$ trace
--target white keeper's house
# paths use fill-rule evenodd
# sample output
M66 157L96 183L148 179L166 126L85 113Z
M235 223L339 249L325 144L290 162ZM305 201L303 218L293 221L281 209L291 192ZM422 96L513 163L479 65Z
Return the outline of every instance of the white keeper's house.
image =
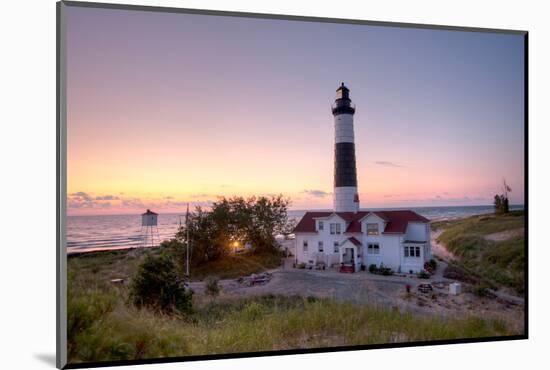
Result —
M411 210L360 211L357 183L353 121L355 106L351 101L348 88L342 84L337 90L337 98L332 107L335 126L334 188L333 199L334 211L318 212L307 212L294 229L296 245L296 262L312 265L323 264L327 266L338 266L342 272L352 272L360 270L362 265L367 267L373 264L389 267L397 272L409 273L422 271L425 263L431 258L430 229L429 220Z

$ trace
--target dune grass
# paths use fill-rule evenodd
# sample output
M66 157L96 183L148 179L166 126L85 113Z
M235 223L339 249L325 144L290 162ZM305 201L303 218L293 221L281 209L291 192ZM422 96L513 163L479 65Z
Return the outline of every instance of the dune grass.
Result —
M155 255L161 252L162 247L157 248L151 248L120 250L95 252L72 255L68 256L69 266L90 278L101 276L106 279L128 279L134 274L138 266L147 255ZM201 281L210 276L216 277L220 279L231 279L258 273L275 268L281 264L281 255L277 253L247 253L236 255L227 255L218 260L204 263L198 266L191 266L191 281Z
M70 363L139 359L165 357L326 347L451 339L476 338L522 334L513 325L502 320L476 317L422 317L405 314L387 307L357 305L349 302L298 296L290 297L276 296L236 297L226 296L223 292L216 298L198 294L193 295L193 312L184 314L167 314L148 308L137 309L128 298L128 282L140 263L147 255L159 253L159 249L104 252L68 257L68 357ZM214 275L220 278L231 278L265 270L277 266L280 262L279 255L237 255L193 269L192 277L199 279ZM110 279L125 278L125 284L112 284ZM515 262L502 258L498 253L497 258L508 266ZM488 252L487 259L496 258Z
M421 318L389 309L372 306L361 306L332 300L300 297L265 296L250 298L228 298L208 299L204 297L194 297L194 312L186 316L166 315L145 309L138 309L125 303L124 288L96 288L72 290L69 299L69 359L70 363L226 353L230 353L382 343L393 343L442 339L475 338L517 334L502 321L477 318Z
M281 263L281 255L276 253L261 253L257 254L251 253L244 253L246 254L230 255L221 259L205 263L199 266L194 266L191 273L191 280L203 280L209 276L214 276L220 279L229 279L261 272L278 267Z
M456 263L456 268L461 268L478 279L483 283L493 286L504 286L513 288L519 293L523 293L524 287L525 239L523 231L507 239L496 241L487 239L487 235L505 231L518 230L524 229L525 219L524 211L514 211L507 214L499 215L487 215L475 216L459 220L436 222L431 227L436 230L443 230L437 241L444 244L459 259Z

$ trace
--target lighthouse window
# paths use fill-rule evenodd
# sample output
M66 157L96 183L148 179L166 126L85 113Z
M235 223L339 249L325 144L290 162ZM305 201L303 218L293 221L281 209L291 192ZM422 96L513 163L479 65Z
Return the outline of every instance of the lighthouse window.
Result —
M318 251L320 252L324 252L324 246L323 241L319 241L318 244Z
M379 233L378 228L378 224L376 223L371 223L367 224L367 235L378 235Z

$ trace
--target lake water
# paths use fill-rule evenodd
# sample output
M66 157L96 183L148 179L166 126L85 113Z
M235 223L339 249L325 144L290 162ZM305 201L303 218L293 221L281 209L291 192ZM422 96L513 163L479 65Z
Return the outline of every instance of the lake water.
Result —
M141 215L97 215L95 216L69 216L67 220L67 253L86 252L100 250L122 249L143 246L143 231L141 227ZM450 219L494 212L492 206L454 206L452 207L425 207L409 208L429 219L433 220ZM158 214L158 233L161 240L173 238L181 222L185 222L184 216L179 214ZM306 211L302 210L289 211L289 217L299 219L303 216ZM510 209L515 210L523 209L523 206L511 205ZM400 208L380 208L370 210L391 210Z

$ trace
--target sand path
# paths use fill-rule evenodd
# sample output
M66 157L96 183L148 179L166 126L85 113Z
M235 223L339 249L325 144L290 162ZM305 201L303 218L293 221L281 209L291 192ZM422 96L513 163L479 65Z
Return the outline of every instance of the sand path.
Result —
M525 231L523 227L521 228L513 229L486 235L483 237L487 240L499 242L497 241L503 241L519 236L523 235Z
M436 256L440 258L445 261L449 261L454 260L457 258L442 244L437 242L438 237L440 236L443 231L444 230L439 230L437 231L432 231L431 234L431 243L432 253Z

